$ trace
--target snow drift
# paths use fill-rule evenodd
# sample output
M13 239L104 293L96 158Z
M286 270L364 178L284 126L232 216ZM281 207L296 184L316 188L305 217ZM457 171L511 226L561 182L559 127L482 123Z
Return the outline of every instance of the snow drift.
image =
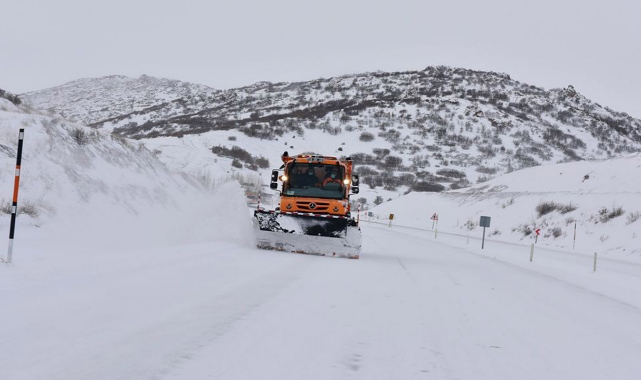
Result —
M188 240L219 239L244 242L244 232L252 233L240 187L233 184L221 185L213 194L189 177L172 173L150 152L141 144L88 128L57 117L35 113L24 107L18 107L0 98L0 199L5 207L12 198L18 128L25 128L17 236L16 245L20 244L21 236L39 236L49 241L85 243L99 246L165 244ZM8 230L9 216L0 221L0 233Z
M577 228L576 251L616 252L623 256L641 256L641 155L635 154L627 157L598 161L585 161L536 167L510 173L469 189L442 193L412 193L376 207L373 211L381 219L387 218L389 213L395 213L394 223L431 229L433 223L430 219L434 212L439 214L438 231L480 236L482 229L478 227L479 217L483 215L492 217L491 226L486 232L491 239L514 241L528 244L533 241L536 229L542 229L538 243L554 247L572 249L575 223Z

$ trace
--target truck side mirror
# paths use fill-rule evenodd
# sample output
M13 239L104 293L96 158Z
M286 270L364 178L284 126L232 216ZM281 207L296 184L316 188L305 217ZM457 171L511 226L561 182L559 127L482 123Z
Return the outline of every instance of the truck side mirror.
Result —
M277 184L278 178L278 170L273 170L271 174L271 178L270 189L275 190L277 190L278 186L278 182Z
M358 194L359 192L359 176L355 174L353 174L352 177L352 185L351 190L352 194Z

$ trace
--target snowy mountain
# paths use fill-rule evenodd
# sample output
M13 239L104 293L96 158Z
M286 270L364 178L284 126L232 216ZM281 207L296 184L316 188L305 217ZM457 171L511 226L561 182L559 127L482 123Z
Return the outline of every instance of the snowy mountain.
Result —
M387 219L390 212L395 214L394 223L432 229L433 223L429 218L437 212L439 233L448 233L480 237L479 219L481 215L492 217L491 226L487 231L489 238L501 241L520 242L526 244L533 242L536 229L542 229L537 244L572 250L575 224L577 229L576 250L591 253L595 250L613 252L626 256L641 257L641 154L634 154L626 157L596 161L584 161L536 167L510 173L468 189L439 193L412 193L381 205L371 210L381 219Z
M0 265L0 337L0 380L181 379L609 379L636 380L641 372L641 326L638 322L641 307L639 250L641 154L623 154L638 149L638 121L592 104L569 90L544 91L523 86L509 96L525 96L529 107L549 95L554 108L579 101L567 123L560 124L557 111L541 111L540 118L525 113L522 119L488 101L437 95L412 105L398 100L375 101L345 118L346 108L308 119L300 109L287 118L265 123L261 114L252 116L256 123L206 131L180 124L159 124L150 130L121 125L132 121L113 119L90 128L0 98L0 191L8 197L12 190L18 128L26 128L16 245L13 265ZM371 210L381 218L370 221L361 213L363 250L359 261L261 250L251 246L250 216L239 187L231 181L206 191L220 176L268 172L284 149L353 155L372 187L364 195L397 198ZM197 109L202 103L176 100L129 116L137 121L163 110ZM493 217L485 248L480 249L479 215ZM434 193L419 192L443 184L456 188L465 181L481 183L466 188ZM533 262L528 260L534 227L542 229ZM558 160L576 160L569 149L580 158L620 155L616 158L554 164ZM512 122L506 129L490 127L490 117ZM429 229L433 212L439 213L438 235ZM571 251L573 222L578 225L577 247ZM272 99L263 89L247 97ZM395 212L394 227L387 227L386 214ZM256 106L276 119L278 110ZM394 178L404 178L409 182L396 186ZM5 237L9 217L0 224ZM506 76L478 73L498 80ZM598 271L592 256L599 251ZM405 74L375 77L376 81ZM197 182L185 173L198 174Z
M173 169L206 176L216 176L234 171L261 176L266 181L267 167L258 165L259 159L275 167L284 149L294 153L311 151L324 154L352 156L363 179L363 201L371 202L378 196L385 200L409 191L438 191L466 187L515 170L545 164L608 157L641 151L641 121L590 101L572 88L547 90L519 82L504 74L443 67L429 67L424 70L388 73L378 72L293 83L260 82L248 87L221 91L191 91L180 98L148 107L153 101L137 103L136 97L116 86L105 85L115 80L136 83L141 93L154 94L151 84L146 91L141 80L124 79L110 80L99 79L78 81L64 86L65 90L55 88L23 95L25 100L40 109L52 108L66 115L74 115L93 127L142 141ZM104 110L104 100L129 99ZM85 102L78 102L77 97L64 94L86 94ZM50 99L56 91L60 94L54 105ZM229 154L233 148L239 155Z
M121 115L148 109L152 107L160 107L177 99L211 95L219 92L203 85L143 75L138 78L132 78L120 75L112 75L99 78L89 78L76 80L59 86L25 94L20 96L25 102L35 105L42 110L52 110L69 120L90 124Z

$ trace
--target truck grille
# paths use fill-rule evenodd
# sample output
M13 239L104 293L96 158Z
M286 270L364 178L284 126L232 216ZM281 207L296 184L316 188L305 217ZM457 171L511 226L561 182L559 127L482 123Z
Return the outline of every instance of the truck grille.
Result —
M298 201L297 200L296 205L298 209L303 211L318 212L327 212L330 206L329 202L316 202L302 201ZM310 207L311 204L315 204L315 207Z

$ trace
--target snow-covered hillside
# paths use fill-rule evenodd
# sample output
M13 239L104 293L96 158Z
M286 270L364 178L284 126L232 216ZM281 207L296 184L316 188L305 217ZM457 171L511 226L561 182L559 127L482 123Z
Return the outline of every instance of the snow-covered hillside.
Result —
M157 244L189 238L197 239L197 235L202 232L202 222L225 207L225 200L211 195L196 181L185 176L173 174L150 152L138 142L125 139L55 117L35 113L0 98L0 196L3 212L8 214L13 188L18 130L25 127L25 132L19 200L18 237L27 228L39 227L47 233L78 240L96 239L103 242L141 242ZM222 235L239 236L238 224L216 222L208 227L210 237L218 231ZM1 233L8 229L9 219L7 215L0 223Z
M443 233L479 236L482 229L478 226L481 215L492 217L491 227L486 231L490 239L529 243L533 242L536 228L542 230L537 244L572 249L575 223L577 227L576 251L618 252L619 255L641 257L641 155L635 154L627 157L597 161L585 161L531 168L511 173L468 189L442 193L412 193L384 204L372 210L381 219L387 218L389 213L395 213L394 223L411 226L431 229L433 224L430 219L434 212L439 214L438 230Z
M193 174L239 172L266 176L267 168L256 165L256 159L263 156L274 166L284 150L294 153L313 151L321 154L352 156L363 179L363 200L372 204L378 195L385 201L407 191L436 191L461 188L483 182L507 172L533 166L585 159L613 157L641 150L641 121L590 101L573 88L547 90L517 81L504 74L443 67L429 67L424 70L392 73L377 72L292 83L259 82L251 86L212 93L204 91L152 107L127 113L123 108L111 107L118 116L105 118L99 108L103 98L110 99L128 98L128 94L117 87L103 86L101 79L75 83L73 92L88 94L87 103L74 102L74 98L61 97L53 110L78 115L89 112L83 120L96 128L141 140L174 169L184 168ZM34 92L24 97L36 108L47 109L54 88L47 93ZM251 154L244 161L212 152L212 147L241 148Z
M111 75L106 77L80 79L55 87L20 95L21 99L27 103L37 105L38 109L55 111L67 119L87 124L94 123L120 115L143 111L153 107L160 107L165 104L179 99L216 94L218 91L203 85L143 75L138 78L132 78L120 75Z
M174 379L466 379L499 380L526 379L637 379L641 369L640 293L641 267L635 230L641 221L623 223L639 203L640 155L599 162L586 161L521 170L468 189L445 193L411 193L374 209L379 214L394 212L396 228L361 221L364 248L359 261L259 250L250 246L249 213L238 186L232 182L218 186L214 194L205 194L200 186L171 171L199 172L205 185L215 176L202 172L233 158L211 158L209 145L224 142L240 144L257 156L271 157L270 146L230 131L147 140L152 152L136 142L38 113L0 99L0 191L10 196L18 128L26 128L20 205L32 205L38 216L19 215L14 265L0 265L0 303L3 313L0 328L0 380ZM526 251L513 244L496 244L495 239L520 240L510 229L535 217L535 208L543 201L554 202L552 211L535 221L555 226L573 216L582 230L576 252L605 248L616 239L631 257L602 255L595 273L589 256L539 246L535 262L528 262ZM429 214L440 213L440 230L465 235L463 224L483 213L493 217L490 240L483 251L455 235L439 235L397 226L429 227ZM316 150L329 141L318 129L287 141L303 150ZM613 199L626 213L612 218L598 211L598 205L610 206ZM594 237L604 232L612 235L599 246ZM366 144L356 136L345 144ZM168 171L155 156L174 166ZM7 215L0 229L6 233ZM559 244L567 247L567 236Z

